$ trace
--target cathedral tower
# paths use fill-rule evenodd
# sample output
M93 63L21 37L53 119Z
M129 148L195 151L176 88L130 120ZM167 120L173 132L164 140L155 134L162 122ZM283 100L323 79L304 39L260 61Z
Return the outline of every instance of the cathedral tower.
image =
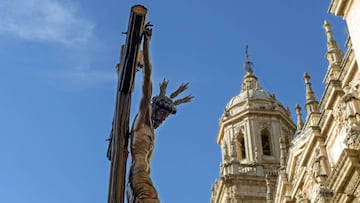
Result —
M259 85L258 78L254 75L253 70L254 65L249 59L247 51L246 52L246 61L244 65L246 73L242 81L242 85L240 93L231 99L227 105L223 114L220 120L217 138L217 142L220 146L222 151L222 161L220 167L220 177L215 183L212 188L211 203L238 203L242 202L251 203L273 203L276 180L279 168L285 166L287 150L296 127L291 118L289 110L285 109L280 102L276 99L275 95L265 91Z

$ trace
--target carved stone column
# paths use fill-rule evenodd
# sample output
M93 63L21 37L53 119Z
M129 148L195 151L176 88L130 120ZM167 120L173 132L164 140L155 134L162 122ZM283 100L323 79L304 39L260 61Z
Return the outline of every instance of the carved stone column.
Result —
M271 184L269 178L269 176L267 175L265 175L267 193L266 191L266 203L273 203L273 195L271 189Z

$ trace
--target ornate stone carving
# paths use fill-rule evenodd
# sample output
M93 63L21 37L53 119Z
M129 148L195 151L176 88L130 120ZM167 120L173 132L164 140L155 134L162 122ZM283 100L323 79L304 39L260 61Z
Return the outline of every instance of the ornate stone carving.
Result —
M344 111L343 118L346 120L350 119L352 122L356 121L354 122L360 121L360 103L359 96L357 90L357 88L355 87L346 86L344 89L345 94L344 95L342 98L343 104L343 109Z
M317 192L317 197L316 195L315 202L318 203L330 203L333 196L333 192L329 189L323 186L320 186Z
M360 126L359 122L354 122L356 123L351 123L350 126L347 127L346 132L346 136L344 141L348 148L353 149L359 149L360 141Z
M312 166L312 170L316 181L319 185L324 186L325 184L325 182L328 176L329 169L327 157L322 153L320 149L316 149Z
M261 130L268 129L269 129L270 125L270 123L266 121L265 121L260 124L260 128Z
M336 66L332 66L335 67L331 69L329 73L329 78L332 80L337 80L339 77L339 72L340 72L339 68L336 67Z
M255 158L254 156L255 160L255 163L258 163L259 161L259 151L257 147L256 146L254 152Z
M342 129L345 124L345 120L343 114L344 114L343 111L344 111L343 108L345 105L343 101L340 101L334 108L332 114L335 120L336 126L336 134L340 134L340 130Z
M295 197L296 199L296 203L309 203L309 201L306 197L302 190L299 190Z
M282 168L285 168L286 166L286 159L287 161L286 151L285 138L282 136L279 137L280 153L280 164Z
M321 149L316 149L315 152L313 161L312 166L312 170L315 181L317 183L316 190L315 202L320 203L329 203L333 195L333 192L329 189L327 188L326 183L330 170L330 169L327 157L323 153ZM322 148L321 145L320 148Z
M269 175L266 174L265 176L266 180L265 178L266 182L266 203L273 203L273 196L271 188L272 188L271 185L271 183L269 179Z

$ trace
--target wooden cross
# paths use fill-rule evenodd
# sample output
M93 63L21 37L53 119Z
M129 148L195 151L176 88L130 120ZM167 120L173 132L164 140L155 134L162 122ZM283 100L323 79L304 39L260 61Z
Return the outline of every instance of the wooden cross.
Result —
M126 42L121 49L120 62L117 66L118 81L116 103L108 151L107 156L111 162L108 199L108 203L123 203L124 201L125 182L126 170L126 164L128 155L129 125L129 121L131 101L136 71L139 65L140 48L143 32L145 25L147 10L144 6L136 5L131 8L128 27Z

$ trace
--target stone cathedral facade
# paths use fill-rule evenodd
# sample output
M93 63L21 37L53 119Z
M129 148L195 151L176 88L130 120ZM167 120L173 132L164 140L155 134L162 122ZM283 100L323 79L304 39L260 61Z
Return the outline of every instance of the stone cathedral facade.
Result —
M336 41L333 37L330 23L325 20L324 29L327 41L327 50L326 57L329 63L323 82L327 85L320 99L318 99L312 89L310 78L308 74L304 73L304 81L306 89L306 102L303 108L307 118L302 121L302 111L299 104L295 108L297 120L295 125L291 118L289 109L287 109L276 99L275 95L265 91L260 87L258 79L253 73L253 65L248 59L245 64L246 73L243 79L240 93L230 100L220 120L217 141L221 148L222 154L222 162L220 166L220 176L212 186L211 203L351 203L360 203L360 73L358 65L360 58L360 0L330 0L329 12L344 19L347 24L349 34L346 44L347 51L344 53L339 49Z

